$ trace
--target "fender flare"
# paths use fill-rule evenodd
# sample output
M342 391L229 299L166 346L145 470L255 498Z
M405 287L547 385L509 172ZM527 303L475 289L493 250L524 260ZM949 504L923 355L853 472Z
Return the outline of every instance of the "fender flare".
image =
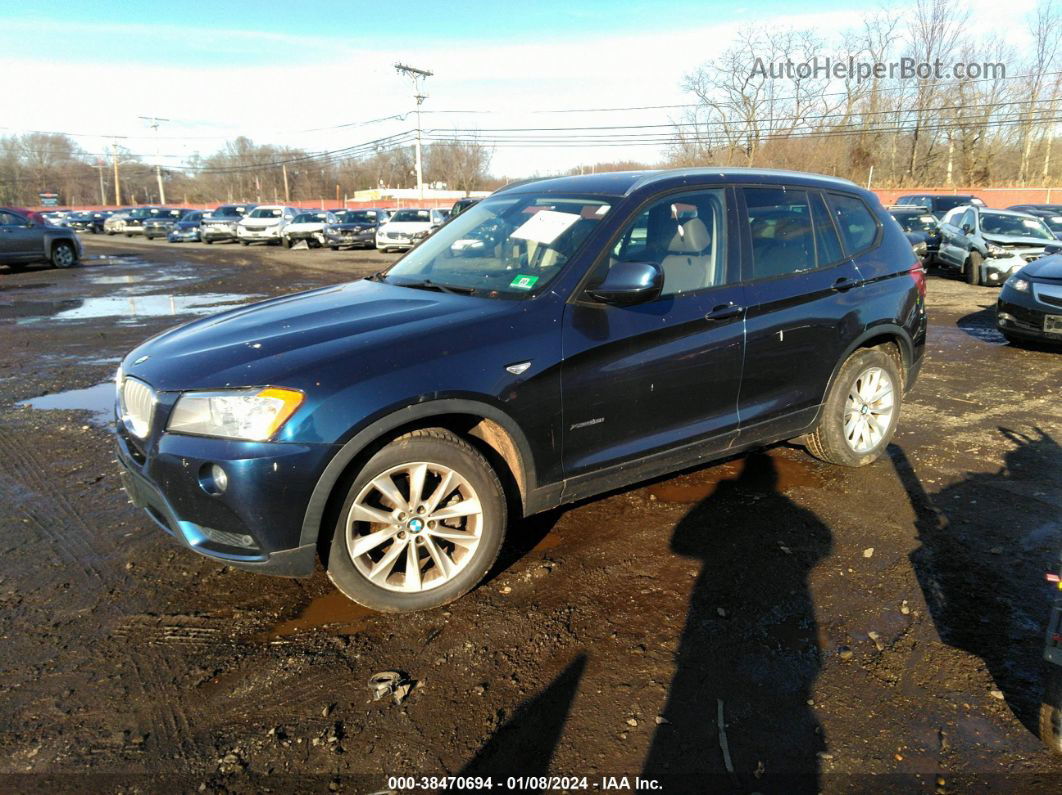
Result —
M433 417L455 414L478 416L495 422L505 430L513 441L522 466L526 493L530 494L537 486L534 459L526 436L515 420L502 410L486 402L461 398L448 398L416 403L396 410L374 421L354 434L335 454L320 476L307 505L301 530L299 545L315 544L318 538L326 507L336 485L351 462L374 442L391 431L408 424Z

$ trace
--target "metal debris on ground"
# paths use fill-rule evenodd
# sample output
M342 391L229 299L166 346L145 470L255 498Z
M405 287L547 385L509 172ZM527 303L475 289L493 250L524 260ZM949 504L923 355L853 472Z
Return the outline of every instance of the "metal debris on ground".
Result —
M400 704L405 700L415 683L399 671L386 671L377 673L371 676L368 682L368 687L373 696L373 700L377 701L389 695L393 696L395 704Z

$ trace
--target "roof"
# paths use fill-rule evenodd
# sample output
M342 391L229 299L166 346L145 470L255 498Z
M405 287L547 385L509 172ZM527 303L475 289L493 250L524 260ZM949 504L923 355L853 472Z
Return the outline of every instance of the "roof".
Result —
M680 183L687 179L715 178L721 181L747 181L788 182L800 184L830 185L850 190L857 186L849 180L806 172L756 168L719 166L698 168L626 171L525 180L502 188L496 192L533 192L591 194L600 194L614 196L626 196L638 190L657 184L672 181Z

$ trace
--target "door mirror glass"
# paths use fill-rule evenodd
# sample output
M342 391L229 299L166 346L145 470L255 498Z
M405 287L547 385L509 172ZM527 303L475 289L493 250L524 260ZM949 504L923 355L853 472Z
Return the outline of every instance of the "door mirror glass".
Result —
M594 301L621 306L627 306L653 300L661 294L664 284L664 272L658 264L650 262L617 262L609 270L602 281L588 288L586 292Z
M962 232L965 234L969 234L972 230L972 229L969 223L964 223L961 227Z

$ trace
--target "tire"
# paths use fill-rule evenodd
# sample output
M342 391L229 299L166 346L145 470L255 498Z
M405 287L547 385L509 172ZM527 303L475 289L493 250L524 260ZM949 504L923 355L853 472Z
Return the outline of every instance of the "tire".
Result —
M248 246L249 244L249 242L248 241L240 240L240 244L244 246Z
M327 572L334 585L351 600L380 612L407 612L433 608L449 603L471 590L493 566L504 541L507 519L507 506L501 482L485 458L462 438L446 430L437 428L415 431L392 441L369 459L353 479L339 513L328 553ZM420 502L429 503L422 519L407 510L412 472L408 467L423 465L423 487ZM434 521L430 517L461 503L468 508L472 499L478 500L479 513ZM382 534L355 559L350 550L351 541ZM440 531L475 541L474 545L451 542L434 535ZM380 523L357 519L358 511L374 511L386 521ZM387 501L374 483L389 482L396 499ZM409 576L410 549L416 550L418 567L414 579ZM370 567L382 565L378 583L369 580ZM445 494L437 495L446 471L451 487ZM444 559L442 565L457 568L447 575L440 574L439 555ZM444 526L442 522L454 522L462 527ZM441 496L433 508L429 501Z
M882 455L894 434L901 406L903 381L895 357L878 348L857 350L841 366L825 400L816 429L803 439L808 451L817 458L830 463L854 467L864 466L874 462ZM880 384L885 375L889 384ZM889 391L882 393L878 386ZM873 398L864 402L863 397Z
M1050 664L1050 668L1048 672L1044 695L1039 714L1039 732L1041 739L1051 751L1057 754L1062 754L1062 667Z
M976 286L981 284L981 271L982 257L977 251L971 251L965 267L965 272L967 283Z
M77 257L75 249L69 242L63 241L58 241L53 245L50 258L50 261L53 267L63 269L73 266L77 261Z
M336 245L330 245L329 248L333 251L338 251L340 247Z
M200 242L202 242L208 245L212 245L213 244L213 240L209 239L201 239Z
M285 236L281 240L281 244L286 248L290 249L292 246L292 242L290 238Z

